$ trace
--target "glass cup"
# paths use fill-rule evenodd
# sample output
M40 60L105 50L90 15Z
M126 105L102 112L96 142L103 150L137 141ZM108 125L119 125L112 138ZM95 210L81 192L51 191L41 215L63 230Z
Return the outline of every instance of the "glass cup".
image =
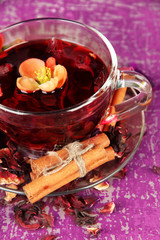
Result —
M46 151L51 150L57 145L64 145L71 142L85 138L93 131L104 116L105 116L106 121L119 120L123 119L145 109L148 104L151 100L152 90L150 83L143 75L133 71L120 71L117 67L117 56L111 44L107 38L95 29L87 26L80 23L64 19L44 18L46 19L34 19L17 23L2 30L0 33L4 40L4 45L9 47L21 43L17 43L17 39L21 39L25 41L44 39L59 39L78 44L84 46L92 51L101 58L109 70L109 74L103 86L92 96L88 99L74 106L60 110L56 110L48 112L38 112L38 113L16 110L0 104L0 129L8 135L12 141L16 143L20 152L25 156L36 158L43 155ZM137 89L137 95L122 103L114 106L115 111L114 115L108 116L111 100L115 90L122 87L127 87ZM2 50L0 54L4 54Z

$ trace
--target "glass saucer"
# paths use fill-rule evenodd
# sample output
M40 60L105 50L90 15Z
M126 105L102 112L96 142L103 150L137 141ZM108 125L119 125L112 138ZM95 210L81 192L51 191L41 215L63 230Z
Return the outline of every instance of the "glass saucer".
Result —
M105 181L109 178L112 177L126 166L126 165L132 158L136 152L141 142L144 133L145 127L145 119L144 112L140 112L130 118L127 118L119 122L118 121L118 126L120 126L122 132L127 130L127 131L130 135L127 140L126 143L126 147L121 158L122 159L112 161L107 163L95 170L96 171L101 174L102 178L98 180L91 183L89 181L87 177L88 174L92 175L92 174L94 170L90 173L87 174L86 177L73 181L70 185L66 185L66 190L65 187L64 187L48 195L48 196L52 196L65 195L74 193L82 191L93 187ZM0 190L2 190L22 195L26 195L23 191L19 190L15 190L8 188L4 186L0 186ZM131 89L127 89L126 99L134 95L137 95L135 91Z

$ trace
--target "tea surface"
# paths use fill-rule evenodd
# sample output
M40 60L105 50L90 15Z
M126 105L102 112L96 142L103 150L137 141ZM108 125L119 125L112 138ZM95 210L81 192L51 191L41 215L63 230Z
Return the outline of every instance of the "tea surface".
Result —
M47 40L40 40L25 42L20 44L0 53L0 78L1 92L0 103L13 109L35 112L53 111L54 110L70 107L87 99L100 89L106 80L108 75L107 68L100 58L90 50L82 46L57 39L53 40L49 39ZM56 60L56 64L62 64L67 70L68 76L64 86L49 93L44 92L40 90L32 93L27 93L19 90L16 86L16 80L20 75L18 70L21 63L27 59L32 58L38 58L45 61L50 57L54 57Z

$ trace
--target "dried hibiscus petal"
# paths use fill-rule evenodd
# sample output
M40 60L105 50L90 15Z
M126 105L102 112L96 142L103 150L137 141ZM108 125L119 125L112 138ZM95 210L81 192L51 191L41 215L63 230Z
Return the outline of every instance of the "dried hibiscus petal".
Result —
M68 214L74 214L74 209L81 209L85 207L86 205L82 197L77 196L72 194L65 196L59 196L55 197L54 201L57 206L63 207L65 212Z
M98 184L95 186L93 187L96 189L100 191L101 191L105 190L109 188L109 184L106 182L101 182L103 183Z
M71 206L74 208L79 209L83 209L85 206L86 205L84 199L82 197L78 196L72 194L70 198Z
M93 205L99 200L94 196L92 197L85 197L84 199L86 206L87 207L91 207L89 208L93 207Z
M0 52L3 46L4 40L4 39L3 35L4 34L0 33Z
M0 76L7 76L9 72L11 72L13 69L13 65L8 63L6 63L0 66Z
M115 207L115 203L113 202L111 202L107 204L98 212L102 213L106 213L110 214L114 211Z
M86 225L91 225L95 224L97 215L92 213L88 210L82 211L78 211L80 210L75 209L76 222L79 226Z
M19 194L13 199L12 200L10 203L13 204L17 204L17 203L26 201L26 196L22 195L19 195Z
M5 206L8 204L5 200L4 197L2 198L0 198L0 207L4 207Z
M23 214L22 210L17 210L15 215L15 219L16 221L22 228L30 230L35 230L40 228L42 226L38 223L34 223L28 224L22 220L24 219L22 218Z
M153 166L153 171L159 175L160 175L160 167L158 166Z
M13 151L8 148L4 148L0 150L0 158L5 161L6 165L7 165L8 169L17 170L17 171L21 170L20 165L19 165L14 157L14 149Z
M10 172L6 170L2 169L0 173L0 183L1 185L8 184L13 184L18 185L24 182L24 180L23 176L18 177L17 175Z
M21 202L14 208L15 215L15 219L18 224L22 227L29 230L34 230L45 227L46 228L50 226L51 227L53 226L54 222L54 218L50 215L47 214L43 211L42 210L44 204L41 204L41 202L34 204L27 204L25 201Z
M56 239L56 236L55 235L52 235L48 236L42 239L43 240L52 240Z
M78 196L74 194L69 194L71 195L63 196L58 196L54 198L54 203L59 206L63 207L65 212L68 214L70 214L75 215L77 224L80 225L91 225L95 223L96 221L96 217L97 215L92 213L89 209L88 211L89 206L91 208L97 200L97 198L93 197L84 197Z
M122 169L113 176L113 177L123 179L126 175L127 170L128 169L124 168Z
M4 199L8 202L11 202L13 198L14 199L15 198L17 194L16 193L8 192L6 190L5 194L6 192L6 195ZM15 190L19 188L14 184L9 184L11 185L7 185L8 188L15 189Z
M40 219L42 216L43 224L45 227L53 227L54 223L54 219L51 215L47 214L44 212L42 212Z
M122 153L123 154L126 149L127 145L126 143L127 139L131 136L131 133L128 132L128 129L125 129L122 133L122 129L120 125L119 127L118 125L114 128L111 126L108 132L105 132L109 138L111 143L111 145L114 149L114 151L118 154Z
M74 194L69 194L71 195L63 196L58 196L54 198L54 203L58 206L63 207L65 212L69 214L74 214L75 209L77 210L81 210L90 207L90 208L96 203L97 199L96 197L86 197L78 196Z
M94 186L95 189L99 190L99 191L108 189L109 185L107 182L103 182L101 183L100 183ZM89 182L92 183L101 179L102 178L95 175L94 176L94 177L89 179Z
M6 145L9 146L0 150L0 160L1 158L0 167L0 172L1 182L3 182L3 184L10 184L12 183L18 185L24 182L24 179L26 182L30 181L30 174L29 176L30 168L30 164L27 163L20 154L12 141L7 141Z
M95 227L90 227L92 228L87 228L87 231L92 235L96 235L100 233L102 231L100 229Z
M54 198L54 201L56 205L64 208L67 209L69 208L70 210L71 206L71 205L69 201L68 200L67 196L58 196Z
M0 150L0 160L1 158L0 167L0 184L13 184L18 185L24 182L24 173L21 168L19 164L17 162L18 156L16 153L14 148L10 150L9 148L4 148Z
M3 95L3 91L0 85L0 97L4 96Z

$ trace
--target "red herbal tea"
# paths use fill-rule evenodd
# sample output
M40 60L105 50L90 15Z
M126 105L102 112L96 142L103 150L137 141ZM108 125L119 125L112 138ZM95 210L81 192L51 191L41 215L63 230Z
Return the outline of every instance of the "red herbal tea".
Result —
M53 117L52 113L58 110L67 109L81 103L89 98L101 88L108 76L108 71L106 66L98 56L88 49L82 46L69 42L56 39L41 40L36 40L22 43L0 53L0 84L1 88L0 99L0 103L4 106L8 107L17 111L25 111L25 118L21 113L18 119L15 113L11 118L9 114L2 117L3 113L1 113L0 128L6 132L11 138L17 144L30 149L37 150L53 149L54 144L59 144L64 145L69 142L86 137L95 127L100 120L105 111L106 106L108 106L111 93L110 87L108 88L108 92L99 99L92 104L86 105L87 114L84 116L84 108L73 112L63 114L63 113ZM30 93L19 90L16 86L16 81L19 76L20 78L19 69L20 64L27 59L32 58L38 58L45 61L50 57L54 57L56 59L56 63L64 66L67 71L67 79L62 87L48 93L40 90ZM100 105L97 110L97 105Z
M35 112L39 112L50 111L67 108L79 103L87 99L95 93L102 86L106 79L107 70L106 67L100 58L88 49L82 46L56 39L57 40L44 40L32 41L15 46L6 52L6 56L0 59L0 80L2 95L0 98L0 103L8 107L19 110ZM63 87L50 93L42 92L41 90L31 93L25 93L16 88L16 79L20 76L18 71L20 63L29 58L38 58L46 61L50 56L55 57L57 64L63 65L67 69L68 77L66 82Z

